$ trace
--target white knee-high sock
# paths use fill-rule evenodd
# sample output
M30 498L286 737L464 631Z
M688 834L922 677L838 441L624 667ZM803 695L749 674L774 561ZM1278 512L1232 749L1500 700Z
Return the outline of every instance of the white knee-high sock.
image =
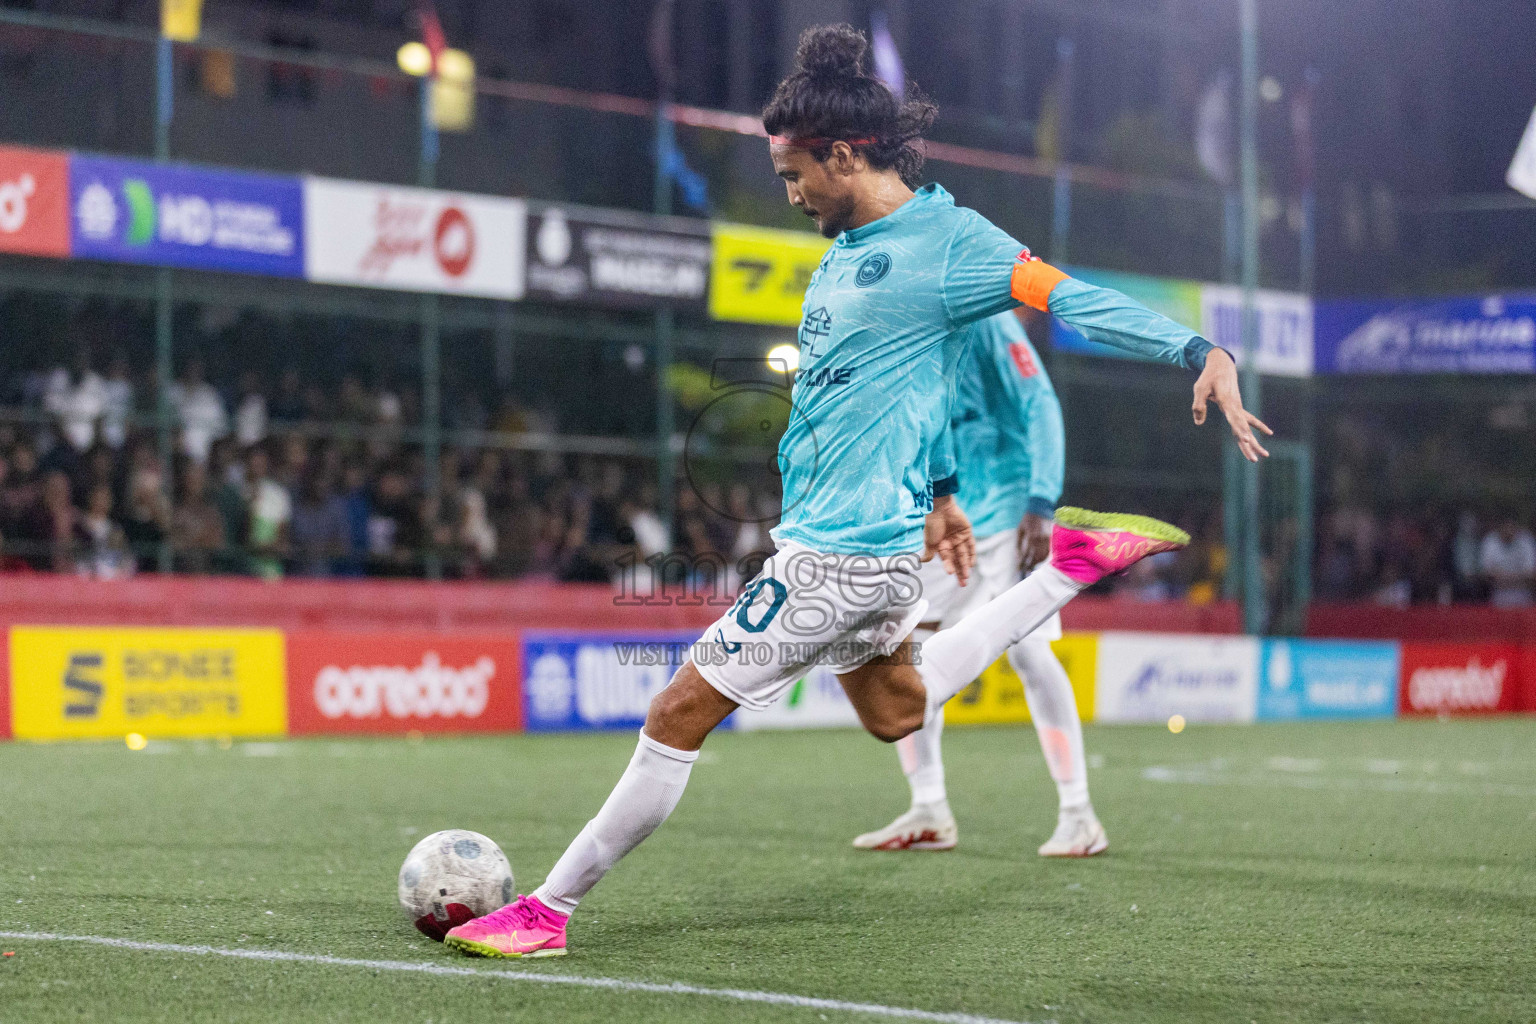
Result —
M1064 810L1087 807L1089 800L1082 728L1071 683L1065 670L1045 639L1040 637L1027 637L1009 649L1008 656L1011 664L1024 681L1026 699L1049 770L1057 785L1060 805Z
M563 914L570 914L581 900L614 865L665 821L680 799L699 752L674 749L651 739L642 732L633 758L604 805L563 854L542 885L532 894L547 906Z
M923 645L919 670L927 689L927 720L931 722L940 708L1009 648L1038 627L1084 588L1051 565L1046 564L994 599L962 618L958 624L940 631Z
M943 722L941 707L923 728L897 741L896 746L901 765L911 788L912 805L948 805L941 751L941 738ZM910 636L911 642L921 645L935 635L934 631L920 626Z

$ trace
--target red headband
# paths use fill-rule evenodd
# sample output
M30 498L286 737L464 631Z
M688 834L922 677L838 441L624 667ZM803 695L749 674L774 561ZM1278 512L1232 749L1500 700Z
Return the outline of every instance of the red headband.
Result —
M879 141L873 137L841 140L824 137L808 137L792 138L784 136L770 135L769 140L771 144L794 148L809 149L819 148L830 145L838 141L844 141L850 146L873 145Z

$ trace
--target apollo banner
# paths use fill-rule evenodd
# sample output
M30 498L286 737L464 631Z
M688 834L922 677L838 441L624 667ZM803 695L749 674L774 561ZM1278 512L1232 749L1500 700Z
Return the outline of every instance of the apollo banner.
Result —
M522 728L520 644L504 634L433 634L299 631L288 633L287 656L288 721L290 734L513 732Z
M1518 672L1522 666L1521 651L1513 646L1497 644L1432 644L1405 642L1402 646L1402 659L1399 710L1404 714L1458 715L1509 712L1521 709Z
M1253 637L1106 632L1099 635L1096 676L1095 715L1099 722L1165 722L1176 713L1191 722L1251 722L1255 719L1260 641Z
M69 209L69 157L64 153L5 146L0 146L0 252L59 258L68 257L70 252Z
M661 302L703 311L708 294L711 250L708 223L675 218L645 217L617 212L548 205L536 207L529 215L526 266L528 298L619 307L652 307Z
M801 323L804 292L831 242L815 234L716 223L713 228L713 252L709 304L711 317L718 320L789 326Z
M1419 373L1528 374L1536 372L1536 292L1466 296L1431 300L1332 300L1317 304L1317 360L1319 372L1345 374L1410 374Z
M36 740L106 738L138 733L147 737L280 736L285 732L284 641L278 630L238 629L18 627L11 630L9 656L12 696L11 722L14 738Z
M313 282L514 299L524 295L525 203L521 200L310 177L303 180L305 276Z

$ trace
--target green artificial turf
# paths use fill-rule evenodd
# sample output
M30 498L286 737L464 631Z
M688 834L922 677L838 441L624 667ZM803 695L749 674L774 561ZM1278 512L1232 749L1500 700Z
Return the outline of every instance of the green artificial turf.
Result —
M1093 798L1112 840L1107 856L1084 862L1044 862L1033 853L1054 823L1054 793L1029 729L950 729L944 738L962 845L948 854L869 854L849 847L853 834L883 824L906 804L894 751L856 732L722 735L711 740L673 819L601 884L573 920L570 957L533 963L463 960L414 933L395 904L395 871L423 834L446 826L477 829L501 842L528 892L604 798L634 749L632 735L248 744L157 743L136 754L119 745L0 745L0 932L49 932L462 966L487 971L601 977L775 992L1035 1022L1531 1021L1536 1012L1536 719L1187 728L1089 727ZM275 963L6 937L0 962L0 1021L286 1021L799 1021L880 1019L845 1011L742 1003L696 995L589 989L298 962Z

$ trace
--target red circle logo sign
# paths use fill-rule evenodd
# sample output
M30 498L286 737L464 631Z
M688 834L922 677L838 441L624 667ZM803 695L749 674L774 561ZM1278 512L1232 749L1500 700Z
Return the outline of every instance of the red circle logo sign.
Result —
M438 263L447 275L454 278L461 277L468 269L473 260L475 249L475 236L472 223L465 213L457 207L450 206L443 209L437 221L434 239L434 249Z

